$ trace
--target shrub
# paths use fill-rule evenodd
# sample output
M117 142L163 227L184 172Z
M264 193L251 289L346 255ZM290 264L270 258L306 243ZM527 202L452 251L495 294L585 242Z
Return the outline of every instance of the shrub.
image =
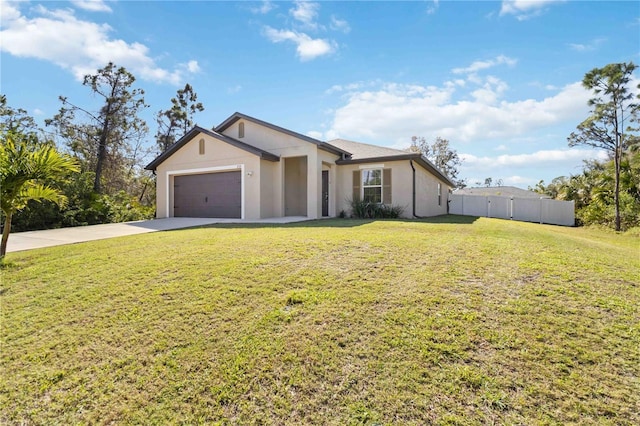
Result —
M576 215L580 224L589 225L599 224L614 228L615 220L615 209L613 203L602 199L598 198L592 200L588 205L576 211ZM640 225L640 204L636 199L626 192L620 192L620 199L621 231Z

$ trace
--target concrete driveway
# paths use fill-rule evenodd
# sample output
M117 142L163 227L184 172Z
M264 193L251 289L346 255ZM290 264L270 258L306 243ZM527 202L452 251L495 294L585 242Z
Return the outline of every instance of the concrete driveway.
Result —
M8 242L7 252L13 252L97 240L153 232L185 228L222 223L286 223L298 222L308 220L306 217L286 217L280 218L263 219L252 221L236 219L190 218L170 218L86 226L46 230L11 233Z

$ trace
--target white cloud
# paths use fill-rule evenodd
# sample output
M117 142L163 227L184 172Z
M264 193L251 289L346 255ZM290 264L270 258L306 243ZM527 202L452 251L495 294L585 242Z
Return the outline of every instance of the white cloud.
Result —
M606 39L602 38L597 38L586 44L570 43L568 44L571 49L580 52L587 52L596 50L596 49L606 41Z
M324 92L327 96L334 93L347 92L352 92L365 87L375 87L381 84L383 82L380 80L372 80L374 81L365 82L361 81L361 82L350 83L345 85L334 85L330 88Z
M530 185L537 183L538 182L530 178L522 177L523 176L513 175L515 176L511 176L503 178L503 184L508 186L529 184Z
M313 38L307 33L314 32L319 30L326 31L326 27L318 24L317 20L319 16L320 4L315 2L296 0L294 3L294 7L289 10L289 14L293 17L294 21L291 29L278 29L268 26L263 26L263 34L272 42L277 43L288 41L293 42L296 46L296 52L301 61L306 61L314 59L318 57L330 54L337 50L337 44L334 40L323 38ZM331 16L330 28L335 31L339 31L348 33L351 29L347 21Z
M433 0L432 4L428 6L427 10L427 14L432 15L430 14L434 14L437 10L439 6L439 0Z
M255 14L266 14L277 7L277 6L270 1L266 0L262 2L261 6L257 7L250 8L250 11Z
M308 131L306 135L310 137L318 140L322 140L323 135L322 132L314 131Z
M266 26L264 29L265 36L271 41L275 43L286 41L290 41L296 44L296 50L299 57L302 61L306 61L314 59L320 56L326 55L335 51L335 45L333 42L323 39L314 39L307 35L307 34L289 30L279 30Z
M455 74L473 74L478 71L488 69L496 66L505 64L509 66L513 66L517 63L517 59L510 58L504 55L500 55L493 59L482 61L475 61L469 66L465 68L455 68L451 71Z
M504 185L512 185L522 187L529 185L534 185L542 179L549 180L560 175L565 175L577 172L582 169L583 161L593 159L601 161L608 159L606 153L602 151L583 149L554 149L550 150L541 150L530 153L511 155L485 156L477 156L466 153L459 154L462 163L460 169L461 175L465 176L469 185L473 186L478 182L483 183L486 176L492 176L494 184L501 178Z
M497 79L490 77L491 82L484 92L472 91L470 100L464 93L459 94L460 86L448 81L442 87L380 83L374 88L361 83L344 95L345 104L334 111L332 120L325 135L328 140L338 137L361 138L367 141L389 144L406 144L412 135L418 134L429 138L439 136L458 142L466 142L499 138L510 138L569 121L579 122L588 112L587 101L590 95L579 82L566 86L555 94L541 100L529 99L514 101L501 100L500 95L507 85ZM454 101L454 95L461 99ZM338 91L335 86L330 91ZM341 90L346 86L338 86Z
M201 71L201 69L197 61L195 60L190 60L186 65L186 69L191 73L197 73Z
M88 11L99 12L112 12L111 8L102 0L71 0L71 3L78 8L83 9Z
M341 31L345 33L345 34L349 33L351 29L347 21L345 20L341 20L332 15L331 17L331 21L330 28L335 31Z
M539 16L549 4L565 1L563 0L503 0L500 12L500 16L507 15L515 15L519 21L526 20L536 16Z
M17 7L20 2L11 2L3 0L0 0L0 27L4 27L10 22L19 18L20 18L21 14L18 7Z
M485 83L483 84L481 88L477 89L471 93L472 97L479 103L490 105L491 104L495 104L504 92L508 89L508 85L504 82L497 78L492 76L488 76Z
M240 85L236 85L236 86L228 88L226 93L233 94L240 92L242 90L242 86Z
M551 91L555 91L559 89L560 88L556 86L551 84L544 84L538 81L534 81L529 83L529 85L537 88L546 90Z
M484 156L480 157L469 154L460 154L460 157L466 167L471 167L485 169L491 169L496 167L511 166L523 166L548 165L554 163L588 159L607 160L607 154L603 151L596 151L588 149L562 149L560 150L542 150L529 154L503 155L495 157Z
M51 62L71 71L79 81L85 75L94 72L111 61L119 66L124 66L135 75L143 79L162 83L181 84L185 73L199 72L198 61L191 61L186 64L180 64L172 71L159 67L151 56L148 47L138 42L129 43L121 39L110 38L113 28L108 25L78 19L70 9L59 9L51 10L41 6L35 8L35 17L24 16L12 4L2 3L2 28L0 35L3 41L0 46L1 50L18 57L35 58Z
M303 24L306 28L316 29L318 25L315 21L318 15L319 4L311 2L303 1L294 1L295 7L289 10L292 17Z

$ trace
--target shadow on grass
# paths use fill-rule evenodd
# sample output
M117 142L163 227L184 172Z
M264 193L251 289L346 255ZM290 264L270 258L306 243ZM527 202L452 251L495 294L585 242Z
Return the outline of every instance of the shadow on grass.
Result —
M448 224L471 225L479 218L474 216L448 215L431 217L416 219L366 219L344 218L336 218L320 219L288 223L219 223L199 226L195 226L181 229L219 228L226 229L249 229L272 228L354 228L376 222L418 223L443 224Z

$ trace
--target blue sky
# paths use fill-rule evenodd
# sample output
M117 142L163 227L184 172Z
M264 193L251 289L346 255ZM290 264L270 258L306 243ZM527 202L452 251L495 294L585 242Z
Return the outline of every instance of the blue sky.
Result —
M45 2L0 0L0 91L8 97L10 106L24 108L40 121L53 116L60 106L58 95L64 95L77 105L89 106L96 102L81 84L82 75L93 72L111 61L133 72L149 106L144 115L150 127L149 144L153 146L154 112L170 107L170 98L187 82L193 86L206 109L195 118L202 127L216 126L236 110L322 140L341 138L397 148L409 147L412 136L446 137L464 160L460 175L471 185L490 177L505 184L526 187L554 177L579 173L584 159L605 159L605 154L584 147L568 148L566 138L587 115L589 94L579 85L586 71L614 62L640 62L640 3L633 1L503 1L341 2L95 1Z

